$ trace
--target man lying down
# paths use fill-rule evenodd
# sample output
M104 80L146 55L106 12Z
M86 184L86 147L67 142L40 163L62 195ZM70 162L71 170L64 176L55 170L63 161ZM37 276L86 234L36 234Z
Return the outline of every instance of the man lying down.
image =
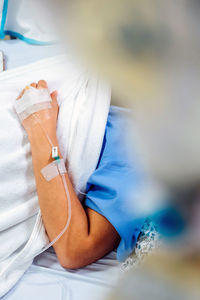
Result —
M92 134L92 128L85 130L84 125L88 120L84 120L82 127L82 134L85 140L81 140L81 129L77 122L73 129L75 138L68 133L68 142L74 145L67 151L63 150L62 132L57 130L58 115L63 115L62 105L58 105L59 92L55 91L50 95L46 80L39 80L38 82L34 82L24 88L15 102L12 117L23 134L22 145L24 150L20 150L30 165L32 160L35 182L31 185L31 176L26 170L24 177L28 186L21 189L29 190L25 200L21 201L17 198L24 198L20 191L20 179L16 185L12 185L12 177L19 177L23 168L27 167L24 162L22 167L17 167L17 163L7 171L10 186L9 199L5 199L1 188L0 205L1 209L0 234L1 247L0 252L0 296L4 295L18 280L30 265L35 255L58 236L69 221L69 226L57 242L53 244L58 260L63 268L75 269L83 267L101 258L106 254L117 248L117 256L120 261L124 260L134 249L143 222L135 219L125 200L140 180L137 170L130 158L124 139L127 128L126 119L126 110L108 106L109 113L105 112L107 120L103 126L103 137L101 143L100 151L96 151L97 158L94 169L88 178L84 179L84 170L78 169L77 165L84 164L86 169L93 170L89 166L91 161L95 162L93 150L99 141L94 139L91 141L90 134L97 135L100 127L102 110L97 112L95 129ZM1 184L4 185L6 180L2 175L4 171L0 170ZM79 108L70 108L71 103L67 102L67 107L73 111ZM42 215L38 214L38 201ZM78 197L84 194L82 203ZM2 169L6 158L0 163ZM5 112L11 108L5 105ZM66 201L70 199L71 209ZM66 122L71 118L67 115ZM83 112L75 113L80 116ZM85 136L83 130L88 131ZM80 141L75 143L76 137ZM58 146L61 140L62 147ZM20 155L15 160L20 160ZM80 156L78 150L82 151ZM26 133L28 138L26 143ZM85 184L85 189L81 187Z

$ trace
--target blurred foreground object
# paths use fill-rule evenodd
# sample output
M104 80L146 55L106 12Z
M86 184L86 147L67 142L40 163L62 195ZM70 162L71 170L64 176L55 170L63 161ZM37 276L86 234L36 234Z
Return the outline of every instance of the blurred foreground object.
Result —
M136 269L128 272L120 282L110 299L111 300L146 300L144 299L153 300L200 300L200 279L199 274L200 262L200 258L185 258L178 256L171 255L168 253L156 253L148 258L143 265Z
M200 202L199 198L200 166L200 86L199 82L200 74L200 37L199 33L200 21L200 0L157 0L151 1L139 0L74 0L67 2L67 8L66 27L68 39L72 41L73 48L85 62L112 82L114 93L121 99L119 103L133 108L134 130L133 142L137 145L143 165L150 176L159 184L166 187L170 194L175 196L170 199L170 204L176 203L177 214L173 212L174 220L181 216L185 222L184 235L181 239L174 239L176 246L170 253L161 254L148 258L142 269L134 270L122 281L112 299L122 300L160 299L158 300L200 299L199 263L200 237ZM174 224L166 222L166 227Z
M199 31L200 21L199 17L200 7L200 0L160 0L148 1L126 0L122 1L118 0L84 0L68 1L66 23L65 28L68 32L68 37L73 42L74 48L95 70L99 71L112 82L114 91L118 95L120 95L121 103L127 102L129 106L134 107L134 118L137 123L136 140L145 166L155 177L171 186L187 187L197 183L200 178L200 140L199 136L200 118L200 87L199 83L200 73L200 40Z

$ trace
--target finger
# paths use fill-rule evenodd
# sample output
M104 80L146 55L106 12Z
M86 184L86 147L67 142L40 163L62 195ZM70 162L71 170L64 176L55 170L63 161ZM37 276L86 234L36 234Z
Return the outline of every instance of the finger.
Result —
M35 88L37 88L37 84L34 82L35 83L32 83L29 85Z
M51 95L52 100L56 100L57 101L58 92L56 90L52 92Z
M38 88L39 89L44 88L48 88L47 84L45 80L42 80L38 81L37 89Z
M51 93L52 102L53 108L54 106L57 110L59 106L58 105L57 99L58 93L59 92L55 91Z
M16 100L22 99L21 98L24 94L25 90L24 88L19 95Z

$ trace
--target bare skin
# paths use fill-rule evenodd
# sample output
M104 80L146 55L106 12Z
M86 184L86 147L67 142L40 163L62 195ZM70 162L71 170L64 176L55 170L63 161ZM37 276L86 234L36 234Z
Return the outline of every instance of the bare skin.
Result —
M120 238L117 232L107 219L93 210L88 208L84 208L77 197L70 180L69 175L65 175L71 199L72 215L70 224L67 231L53 246L57 255L60 264L65 268L76 269L87 265L97 260L114 249L118 245ZM50 242L61 232L65 225L68 217L68 211L66 195L61 177L59 176L48 182L43 178L40 171L44 167L52 161L51 154L51 148L47 139L40 125L35 124L33 117L31 116L22 123L27 132L31 146L34 171L40 207L44 223ZM44 110L36 113L38 118L42 121L44 127L54 144L58 146L58 141L56 135L56 126L58 113L57 92L51 94L53 104L51 109ZM36 83L32 83L31 86L38 89L43 88L47 88L47 84L43 79ZM18 98L19 100L24 93L24 89ZM48 120L46 117L48 114Z

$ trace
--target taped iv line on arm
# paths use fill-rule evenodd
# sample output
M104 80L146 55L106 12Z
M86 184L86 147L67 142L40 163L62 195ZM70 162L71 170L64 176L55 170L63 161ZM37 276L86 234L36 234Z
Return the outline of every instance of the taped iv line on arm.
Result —
M15 106L16 111L21 121L22 122L32 114L41 110L47 109L52 107L51 102L52 104L52 100L51 97L47 88L37 89L31 86L25 87L25 91L23 95L20 99L16 101Z
M41 173L45 179L48 182L60 175L62 180L65 193L67 198L68 208L68 217L66 225L56 238L50 243L46 246L40 251L34 254L34 257L43 252L53 245L66 231L70 223L71 217L71 201L69 192L65 176L66 170L64 160L58 156L58 146L54 145L46 131L43 125L41 120L39 118L35 113L44 109L48 109L52 107L52 101L51 97L47 88L37 89L33 87L27 86L23 95L20 99L16 101L15 105L15 109L22 123L26 118L32 115L37 123L39 124L44 132L52 150L52 157L54 161L46 166L41 170ZM27 259L31 259L28 256Z

